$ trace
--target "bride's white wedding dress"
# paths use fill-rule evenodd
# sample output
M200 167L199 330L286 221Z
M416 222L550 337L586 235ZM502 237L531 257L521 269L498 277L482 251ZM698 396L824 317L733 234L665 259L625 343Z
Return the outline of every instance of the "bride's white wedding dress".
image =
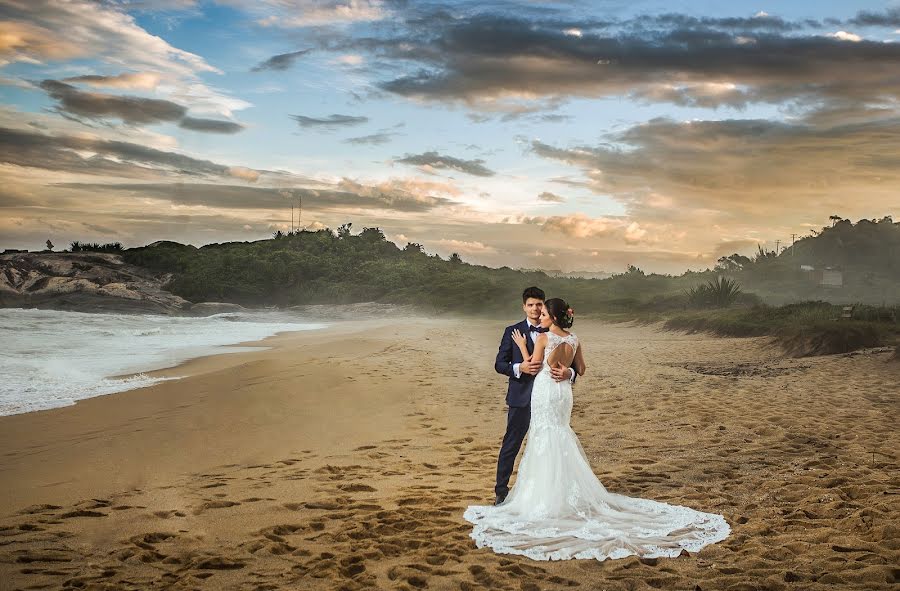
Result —
M487 546L499 553L523 555L536 560L551 560L577 558L614 559L635 555L647 558L678 556L683 549L694 552L707 545L726 539L731 529L722 515L701 512L685 507L608 492L593 473L577 437L570 425L572 406L572 388L569 381L557 382L552 378L547 360L554 349L565 341L577 350L578 341L574 333L562 338L549 331L543 367L534 380L531 402L531 421L525 450L519 465L517 479L505 502L498 506L469 506L463 517L475 525L471 536L479 548Z

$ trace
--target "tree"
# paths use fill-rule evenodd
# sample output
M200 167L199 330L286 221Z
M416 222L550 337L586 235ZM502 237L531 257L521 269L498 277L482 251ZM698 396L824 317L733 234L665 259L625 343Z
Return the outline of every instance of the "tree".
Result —
M453 253L452 253L449 259L449 262L455 264L462 264L463 262L459 254L455 252Z
M52 242L48 239L46 242L47 249L51 251L53 250L54 246Z
M737 271L742 269L747 265L751 264L753 262L748 257L735 253L729 256L724 256L718 259L715 269L721 271Z
M759 243L758 246L758 251L753 260L757 263L769 259L773 259L777 257L777 252L774 250L767 250L763 248Z
M378 243L386 241L386 237L381 229L377 227L365 227L359 237L366 241Z
M282 238L286 235L281 229L277 230L273 234L273 239L277 240Z
M838 222L843 220L844 219L840 216L836 215L832 215L828 217L830 218L828 219L832 221L832 226L833 226Z
M344 239L350 237L352 224L353 223L347 222L338 227L337 231L337 235L339 239Z

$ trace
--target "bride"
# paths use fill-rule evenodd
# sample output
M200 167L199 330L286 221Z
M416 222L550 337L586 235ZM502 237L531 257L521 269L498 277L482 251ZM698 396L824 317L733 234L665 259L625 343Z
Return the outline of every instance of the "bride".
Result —
M569 381L555 382L550 373L550 367L569 367L573 362L578 375L584 375L585 364L577 336L567 330L573 324L573 314L567 303L557 297L545 301L540 326L548 331L536 338L533 356L527 352L525 336L516 331L513 336L525 359L543 360L543 367L534 380L531 401L531 420L527 442L515 485L504 502L496 506L469 506L463 517L475 525L471 535L479 548L488 546L498 553L522 555L537 560L552 560L576 558L615 559L633 555L646 558L678 556L684 550L694 552L709 544L723 540L730 534L730 528L723 516L665 503L608 492L593 473L577 437L570 425L572 406L572 387Z

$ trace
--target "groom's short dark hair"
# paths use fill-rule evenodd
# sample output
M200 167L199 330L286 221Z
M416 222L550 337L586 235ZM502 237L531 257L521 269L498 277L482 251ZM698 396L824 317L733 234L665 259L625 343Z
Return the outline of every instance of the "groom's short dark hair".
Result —
M523 292L522 296L523 304L530 298L534 298L543 301L546 299L544 291L537 287L534 286L526 288Z

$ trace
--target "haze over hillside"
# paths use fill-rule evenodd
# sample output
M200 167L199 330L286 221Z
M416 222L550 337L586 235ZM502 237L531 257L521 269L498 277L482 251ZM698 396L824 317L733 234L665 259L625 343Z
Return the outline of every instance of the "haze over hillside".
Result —
M70 249L87 255L96 250L119 256L131 267L118 267L111 259L74 261L35 260L27 255L2 255L1 260L6 305L53 300L55 288L60 294L76 292L85 297L88 284L101 295L112 289L146 291L148 300L158 297L160 287L189 302L228 302L250 307L372 302L408 305L439 311L470 311L486 313L514 308L522 287L536 283L552 295L562 296L577 304L581 312L633 311L639 309L677 309L686 307L688 291L718 276L726 276L740 285L742 302L778 304L808 300L879 305L900 303L900 224L886 217L879 220L839 221L777 253L760 248L753 258L735 254L720 258L715 268L673 276L648 273L636 266L603 279L568 276L564 274L471 265L454 252L447 258L427 253L421 244L411 243L400 249L377 228L367 228L355 233L350 223L335 230L298 231L259 241L212 244L200 248L162 240L143 247L124 249L117 243L102 245L73 242ZM188 308L185 301L171 307L176 311ZM32 257L53 257L52 252ZM146 288L133 286L147 281Z

